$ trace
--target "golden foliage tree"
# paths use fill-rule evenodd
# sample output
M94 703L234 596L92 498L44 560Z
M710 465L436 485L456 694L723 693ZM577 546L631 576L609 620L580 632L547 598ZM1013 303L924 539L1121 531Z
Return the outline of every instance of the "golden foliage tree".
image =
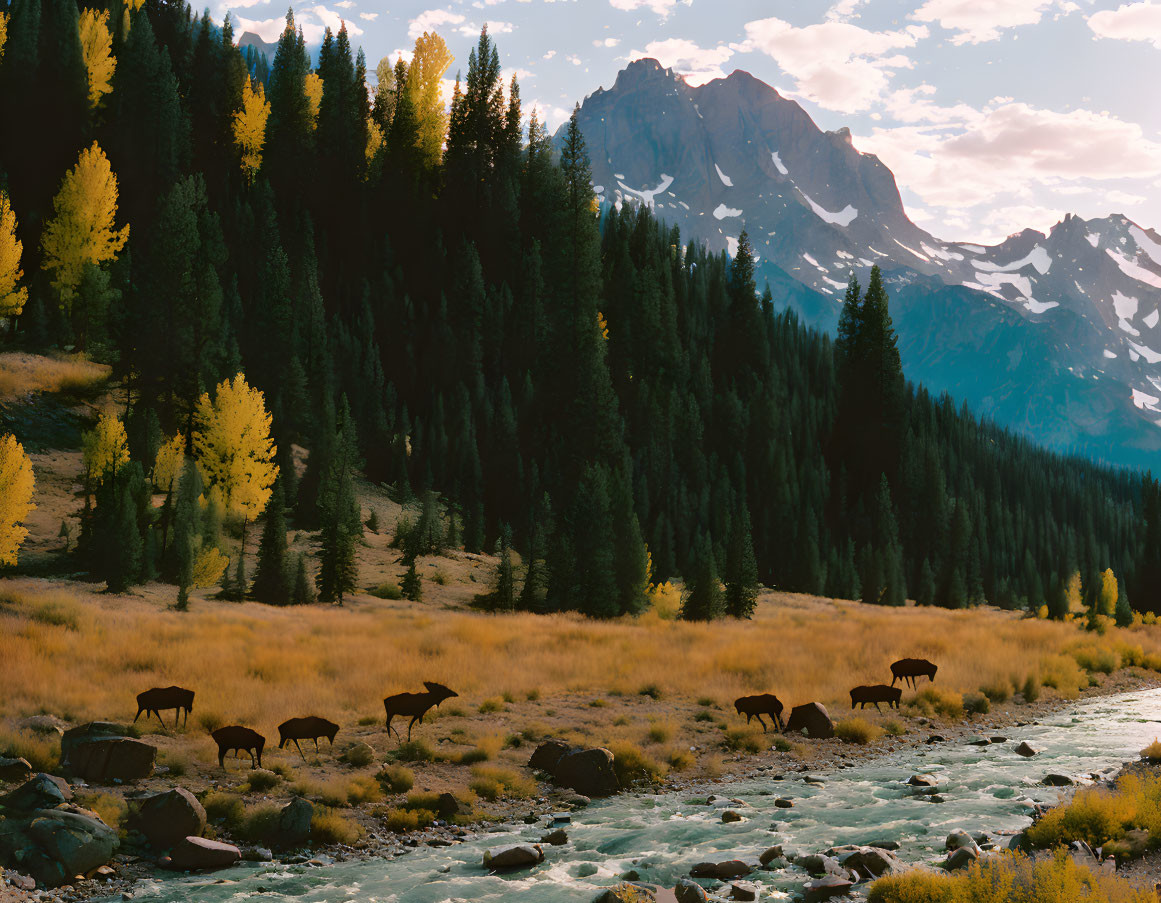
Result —
M314 72L306 74L304 89L308 103L310 124L312 129L317 128L317 120L323 94L323 81L320 75Z
M207 392L200 397L196 412L197 427L193 436L193 446L202 475L211 485L219 488L227 511L241 515L245 521L251 520L264 510L277 474L277 466L274 462L275 446L270 436L271 416L265 409L263 392L248 385L243 374L239 373L233 380L225 380L217 386L213 400Z
M28 532L23 523L28 514L35 506L32 502L35 485L35 480L31 463L22 446L12 435L0 436L0 565L12 565L17 562L18 552Z
M179 434L175 434L172 438L165 442L158 451L154 467L153 482L156 487L165 493L175 488L176 482L180 476L185 462L184 450L185 446L185 439Z
M129 455L127 437L123 423L115 413L107 411L100 416L94 429L85 433L83 437L83 458L86 470L90 477L102 482L107 476L114 477L129 461Z
M17 221L6 193L0 189L0 318L13 317L20 314L27 299L27 288L18 286L24 274L21 268L22 244L16 235Z
M109 14L107 10L99 12L86 8L80 13L79 28L83 57L88 75L90 109L96 109L104 95L113 90L111 81L116 67L116 60L112 53L112 36L108 26Z
M384 136L382 128L373 118L368 121L368 138L366 148L366 159L369 164L373 160L384 142Z
M270 104L266 99L263 85L259 82L255 90L248 77L243 84L242 106L233 114L233 131L235 142L241 152L241 165L248 182L252 182L262 164L267 122L270 112Z
M1098 612L1103 615L1110 616L1114 615L1119 597L1118 581L1113 570L1109 567L1101 575L1101 584L1098 602Z
M0 61L2 61L7 37L7 27L9 18L9 14L0 10Z
M117 178L100 146L95 142L81 153L78 162L65 176L53 203L54 214L45 229L42 241L44 270L54 273L53 284L59 293L66 310L70 310L72 298L82 278L86 264L98 266L115 258L124 246L129 234L128 224L119 230L114 227L117 209L118 189Z
M414 108L417 126L416 144L426 165L433 167L439 164L448 126L448 115L442 96L442 78L454 60L443 38L434 32L424 32L415 42L413 58L408 71L407 92Z

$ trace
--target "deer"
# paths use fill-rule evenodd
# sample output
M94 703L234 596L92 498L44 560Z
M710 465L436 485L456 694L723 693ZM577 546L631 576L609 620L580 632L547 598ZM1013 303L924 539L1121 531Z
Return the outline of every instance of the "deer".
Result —
M156 714L160 722L164 724L159 711L175 709L175 729L184 709L185 715L184 724L188 724L188 716L193 707L194 691L174 686L164 688L153 688L136 695L138 709L134 724L144 711L148 717L152 714Z
M903 679L905 683L909 682L912 689L916 689L916 678L926 675L933 683L937 670L937 666L931 662L923 659L908 659L898 660L891 665L892 679L892 687L898 679Z
M898 709L899 703L902 693L902 688L884 685L875 685L873 686L861 686L854 688L850 691L852 711L858 704L861 709L872 703L881 714L880 703L886 703L891 707Z
M265 739L262 735L247 727L234 725L219 728L210 734L218 746L218 753L219 766L224 769L224 759L227 752L233 751L239 754L244 751L249 753L252 758L252 768L260 768L262 752L265 744Z
M739 697L735 702L735 707L738 714L746 714L748 725L752 717L756 717L766 733L767 725L762 718L763 714L767 715L780 731L784 729L781 714L784 708L783 704L774 694L763 694Z
M287 742L293 742L305 763L305 757L299 745L299 740L304 739L313 740L317 751L319 750L318 741L319 737L326 737L332 746L339 727L336 723L320 717L312 715L305 717L288 719L278 727L280 736L279 749L285 748Z
M442 701L460 695L445 686L434 682L424 681L426 692L418 693L401 693L384 698L384 704L386 715L386 726L389 736L392 731L391 721L397 716L411 716L408 731L408 741L410 741L412 727L417 721L421 723L425 714L432 708L439 705ZM402 739L401 735L395 730L396 736Z

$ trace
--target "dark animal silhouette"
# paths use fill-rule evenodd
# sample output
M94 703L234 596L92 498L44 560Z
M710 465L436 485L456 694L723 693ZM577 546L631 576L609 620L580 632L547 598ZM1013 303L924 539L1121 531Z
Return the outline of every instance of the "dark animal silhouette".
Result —
M188 725L188 716L193 707L194 691L174 686L163 688L153 688L137 695L138 711L134 719L134 724L142 712L147 713L147 720L150 714L156 714L161 722L160 710L175 709L175 728L184 709L185 715L184 723Z
M772 693L740 697L735 702L735 707L738 714L745 714L749 725L751 718L756 717L766 733L768 725L762 719L763 714L767 715L780 731L784 730L781 714L784 708L781 701Z
M299 739L313 740L318 751L318 739L325 736L330 742L332 746L339 727L336 723L314 715L305 717L288 719L279 726L280 741L279 748L284 748L288 742L293 742L305 762L305 757L299 745Z
M912 688L916 689L916 678L926 676L933 682L937 671L937 666L929 661L922 659L903 659L893 663L890 667L893 676L892 687L898 679L903 679L905 683L909 682Z
M210 733L218 745L219 753L219 765L224 768L224 759L227 752L234 751L238 753L247 752L252 756L252 768L261 768L261 757L265 742L265 737L250 728L235 725L220 728Z
M408 740L410 740L411 729L417 721L422 722L423 717L430 708L437 706L446 699L460 695L439 683L424 681L427 692L419 693L402 693L393 695L384 699L386 715L386 725L389 736L392 730L391 722L395 716L412 716L408 729ZM402 738L397 729L396 736Z
M850 691L852 711L857 703L862 709L868 704L874 704L877 710L881 712L880 703L886 703L897 709L902 693L902 688L884 685L875 685L873 686L861 686L854 688Z

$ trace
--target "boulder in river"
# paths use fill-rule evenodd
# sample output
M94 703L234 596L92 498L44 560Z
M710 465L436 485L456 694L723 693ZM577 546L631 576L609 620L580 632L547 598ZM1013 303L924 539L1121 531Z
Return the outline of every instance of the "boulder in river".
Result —
M957 829L948 834L945 840L945 849L951 851L974 844L976 842L969 832L961 829Z
M1071 786L1076 783L1074 779L1069 776L1057 773L1049 773L1043 779L1041 783L1046 786L1057 787Z
M604 890L594 899L593 903L654 903L657 899L657 894L651 887L634 882L624 882L615 887Z
M890 872L902 869L902 863L891 853L885 850L873 847L861 847L839 858L842 867L855 871L862 877L868 879L874 879Z
M786 732L805 732L808 737L816 739L826 739L834 736L834 726L825 706L817 702L812 702L793 707L785 728Z
M943 867L948 871L952 871L968 867L973 864L979 859L980 851L977 845L974 842L969 845L956 848L950 853L945 862Z
M835 897L846 895L853 886L853 881L835 876L828 876L810 881L803 885L803 903L822 903Z
M727 809L722 812L721 819L722 823L733 823L742 821L743 817L740 813L732 809Z
M682 877L676 884L673 889L673 893L678 903L707 903L708 899L707 895L704 889L691 879Z
M922 788L933 788L938 787L941 783L940 779L934 775L927 773L914 774L908 779L907 784L913 787Z
M614 770L614 755L608 749L597 747L583 749L574 749L562 755L556 763L552 773L555 781L589 797L600 797L612 795L620 789L619 781Z
M1033 746L1026 741L1023 741L1015 747L1015 752L1020 755L1026 757L1031 757L1036 755L1041 751Z
M757 886L748 882L733 882L730 886L728 899L735 901L746 901L750 903L759 899L759 890Z
M240 860L241 853L237 846L200 837L189 836L175 843L170 855L159 860L162 867L177 871L217 870L231 866Z
M489 870L524 868L530 867L544 861L544 853L538 844L518 843L493 848L485 851L483 858L483 866Z
M849 876L848 870L843 867L835 857L817 853L798 856L794 864L814 876L827 875L833 875L845 878Z
M85 811L47 810L38 814L26 828L27 837L36 845L30 850L26 849L22 864L38 881L49 887L58 887L71 882L75 875L86 873L108 862L119 845L116 833L95 814Z
M540 843L556 846L566 845L569 839L567 833L564 829L557 829L541 837Z
M154 794L144 799L129 819L129 827L141 832L156 851L168 849L187 836L200 836L205 829L207 817L202 805L191 792L184 788L179 787L168 791Z
M768 866L772 862L783 857L783 848L781 844L776 844L766 849L760 856L759 859L760 864L764 867Z
M778 808L785 809L794 807L794 801L788 798L776 798L774 802L775 807Z
M740 859L735 859L717 862L699 862L690 869L690 876L694 878L712 878L722 881L728 881L732 879L744 877L750 874L752 870L750 865Z

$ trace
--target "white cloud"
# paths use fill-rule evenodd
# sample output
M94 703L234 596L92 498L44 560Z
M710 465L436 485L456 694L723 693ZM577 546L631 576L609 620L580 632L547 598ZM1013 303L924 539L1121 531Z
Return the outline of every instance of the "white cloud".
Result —
M378 16L378 12L360 12L359 15L361 19L368 21L374 21Z
M685 39L671 38L666 40L650 42L643 51L634 50L630 55L631 59L647 57L656 58L665 68L672 68L684 77L689 84L696 86L725 75L721 67L733 54L733 49L723 45L716 48L702 48L695 43Z
M339 14L322 5L305 8L304 13L313 13L325 26L330 28L336 34L345 23L347 30L350 35L358 36L364 33L362 29L354 23L347 21ZM306 25L304 25L304 37L306 33Z
M273 43L279 39L286 25L285 15L263 20L255 20L235 15L235 31L239 36L246 32L252 32L265 41Z
M844 21L853 17L857 17L857 9L869 1L867 0L838 0L833 7L826 12L826 19L834 21Z
M599 39L595 39L592 43L594 47L602 47L611 48L616 47L620 42L619 38L611 38Z
M1120 6L1115 10L1100 10L1087 19L1088 26L1098 37L1136 41L1148 41L1161 50L1161 5L1146 0Z
M556 54L556 50L548 50L543 56L543 60L549 60L553 58Z
M335 3L336 6L343 9L352 9L357 5L351 0L338 0L340 1Z
M882 96L893 68L912 67L909 57L889 51L912 47L928 36L927 27L913 25L898 31L874 32L846 22L828 21L799 28L780 19L772 17L745 24L746 40L732 47L740 52L759 51L771 56L783 71L796 80L797 92L827 109L850 113L867 109Z
M571 115L571 110L555 105L547 104L534 100L529 105L529 109L535 109L541 122L547 125L550 132L554 131L562 124L568 121Z
M232 0L228 6L224 5L220 8L224 11L228 9L233 10L248 8L262 4L268 4L271 0Z
M465 16L450 10L433 9L424 11L409 21L408 36L413 41L425 32L437 31L441 26L450 25L459 25L465 21Z
M505 34L512 33L515 27L512 23L503 21L490 21L486 23L489 35ZM455 29L459 34L465 37L472 38L478 38L481 32L483 26L472 22L466 22Z
M1000 37L1002 29L1038 23L1046 11L1056 4L1056 0L928 0L912 14L914 19L923 22L936 22L944 28L957 32L951 39L953 44L977 43L994 40Z
M609 0L611 6L616 9L624 11L631 11L643 8L650 10L663 19L667 18L671 13L679 0ZM691 5L692 0L680 0L685 5Z

